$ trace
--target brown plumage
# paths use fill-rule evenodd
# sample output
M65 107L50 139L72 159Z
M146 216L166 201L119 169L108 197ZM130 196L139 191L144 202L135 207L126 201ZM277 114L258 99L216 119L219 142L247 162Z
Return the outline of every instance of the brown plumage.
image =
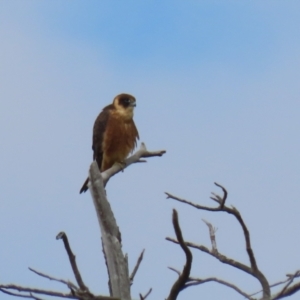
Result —
M97 161L98 166L101 172L102 172L112 167L115 162L122 163L129 154L135 148L139 135L133 119L133 111L136 104L136 100L132 95L126 94L120 94L114 98L113 103L105 107L95 120L93 131L93 143L92 148L94 153L92 158ZM79 192L81 193L87 191L89 178L87 178Z

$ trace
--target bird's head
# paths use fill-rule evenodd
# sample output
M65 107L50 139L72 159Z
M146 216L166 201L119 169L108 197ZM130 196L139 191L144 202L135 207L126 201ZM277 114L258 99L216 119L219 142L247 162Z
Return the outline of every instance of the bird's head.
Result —
M136 100L132 95L126 94L118 94L114 99L113 104L118 113L119 113L127 119L131 119L133 116L133 112L134 108L136 105Z

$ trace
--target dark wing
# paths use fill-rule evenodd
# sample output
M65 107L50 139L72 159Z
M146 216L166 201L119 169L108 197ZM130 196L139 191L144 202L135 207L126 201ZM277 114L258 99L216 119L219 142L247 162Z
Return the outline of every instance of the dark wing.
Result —
M93 129L93 142L92 146L93 154L93 159L96 160L99 168L101 171L101 167L103 156L103 141L106 129L106 127L109 117L111 108L112 109L113 109L113 105L107 105L103 110L98 116L95 121Z
M139 140L139 134L136 126L133 120L132 121L131 126L132 130L131 128L131 134L134 141L134 145L132 150L132 152L137 145L137 141Z
M136 143L137 145L137 140L139 140L139 134L135 124L133 120L133 124L136 137Z
M107 123L109 118L110 110L114 108L113 107L112 105L107 105L103 110L98 116L95 121L93 131L93 143L92 148L94 153L93 156L93 160L96 160L99 168L101 171L101 167L103 155L102 143L103 141ZM80 194L87 191L88 190L88 186L89 178L87 178L82 187L80 190Z

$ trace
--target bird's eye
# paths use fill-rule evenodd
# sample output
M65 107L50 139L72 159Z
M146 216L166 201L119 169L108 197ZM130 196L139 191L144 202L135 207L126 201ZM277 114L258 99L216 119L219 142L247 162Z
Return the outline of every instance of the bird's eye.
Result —
M125 101L125 103L130 103L130 99L128 98L126 98Z

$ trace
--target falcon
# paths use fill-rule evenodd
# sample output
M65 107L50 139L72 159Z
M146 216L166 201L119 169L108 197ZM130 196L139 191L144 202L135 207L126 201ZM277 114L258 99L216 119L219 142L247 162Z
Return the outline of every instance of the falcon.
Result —
M93 142L92 146L93 154L93 159L97 162L100 172L103 172L112 167L114 163L124 163L125 158L135 149L139 136L138 131L133 120L134 108L136 105L136 99L131 95L122 93L114 98L113 103L103 108L102 112L98 116L95 121L93 129ZM80 190L80 193L87 191L89 179L88 177Z

